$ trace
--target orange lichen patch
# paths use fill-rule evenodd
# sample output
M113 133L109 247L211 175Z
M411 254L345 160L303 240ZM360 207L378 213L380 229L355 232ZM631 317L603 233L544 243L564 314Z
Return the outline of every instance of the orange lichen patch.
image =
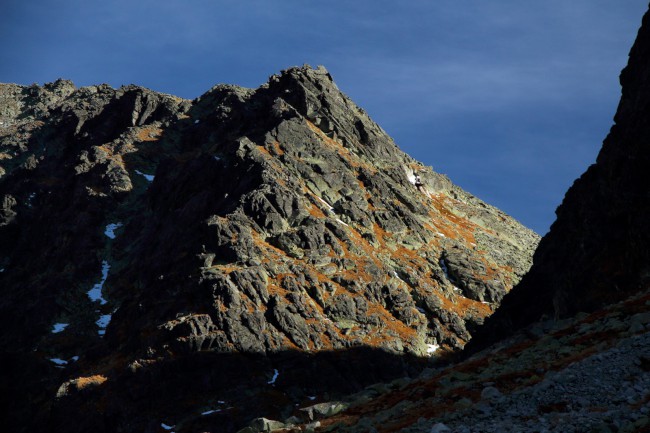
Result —
M359 420L360 416L345 414L334 417L324 419L320 421L320 426L316 431L336 431L332 430L336 427L351 426L355 425Z
M402 341L406 342L417 337L417 331L414 329L409 327L399 320L396 319L392 314L379 304L373 303L368 306L368 316L375 315L382 318L384 327L376 336L370 336L369 341L371 345L379 346L383 342L394 338L387 335L387 330L390 330L398 334Z
M108 380L105 376L97 374L98 375L94 375L87 377L80 377L74 380L77 388L80 390L91 387L99 386Z
M462 296L458 296L456 303L460 311L462 316L466 316L468 312L474 313L478 316L485 317L492 314L492 309L489 304L485 304L479 301L476 301Z
M103 144L101 145L95 146L96 148L101 150L108 154L109 157L112 157L114 152L114 147L108 144Z
M281 283L276 280L270 279L269 280L267 286L268 293L271 295L277 295L283 298L287 295L288 291L281 286Z
M474 236L474 232L478 226L474 223L453 213L447 206L445 202L452 200L443 194L436 194L431 196L431 203L439 215L443 216L442 220L437 217L433 212L429 212L430 217L435 220L444 221L448 221L451 228L444 227L440 227L439 231L448 237L455 238L462 238L468 243L476 243Z
M267 157L272 157L271 153L265 147L261 146L257 146L256 149L263 155Z
M210 266L211 269L216 269L227 275L228 275L233 272L233 271L242 269L242 266L235 264L220 264L216 265Z
M252 238L255 245L269 253L273 255L272 259L276 259L282 257L287 257L284 251L270 244L263 238L261 234L254 230L252 230Z
M382 247L385 248L385 238L390 236L383 228L376 223L374 223L372 227L373 231L375 234L375 236Z
M312 204L309 208L309 214L317 218L325 218L326 216L321 209L316 206L317 205Z
M272 141L274 142L270 143L270 147L273 152L274 155L279 156L283 155L284 154L284 150L281 147L280 143L277 141Z
M137 133L137 138L140 142L153 141L157 141L161 137L163 132L161 128L151 125L150 126L146 126L139 129Z
M121 168L126 169L124 161L122 155L118 154L119 155L115 155L110 159L113 161L118 164Z
M12 158L11 155L10 155L6 153L0 153L0 160L6 159L10 159Z

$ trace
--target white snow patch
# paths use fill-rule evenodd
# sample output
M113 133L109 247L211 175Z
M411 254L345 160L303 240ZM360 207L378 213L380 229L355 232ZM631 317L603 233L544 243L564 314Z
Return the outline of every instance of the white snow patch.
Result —
M225 401L221 401L221 400L216 403L221 404L226 404L226 402Z
M415 175L411 172L407 170L407 175L408 179L411 184L415 185Z
M316 399L318 397L314 396L308 396L308 399L312 401Z
M71 359L72 362L74 362L78 361L79 357L80 356L73 356Z
M344 225L349 227L349 225L341 220L342 219L336 218L336 221Z
M274 374L271 380L266 383L271 384L275 384L276 381L279 375L279 373L277 369L274 369Z
M406 285L406 282L401 278L399 276L396 271L392 271L393 276L399 280L405 283Z
M92 289L88 291L88 295L92 302L99 301L102 306L108 302L102 297L102 291L103 287L108 275L108 271L110 270L110 266L105 259L102 263L102 277L100 282L94 285Z
M434 353L438 350L440 346L437 344L427 344L427 354L431 355Z
M107 225L104 233L107 237L111 239L115 239L116 235L115 234L115 230L123 226L121 222L116 222L118 223L112 223Z
M482 304L486 304L489 305L490 303L486 301L481 301Z
M166 430L171 430L175 427L173 426L171 426L164 423L161 423L161 427Z
M438 232L435 234L443 238L447 238L446 237L443 233L439 232Z
M216 156L216 155L212 157L217 161L220 161L222 158L220 156Z
M194 124L199 124L200 122L200 120L198 119L194 121Z
M36 195L37 194L33 192L31 193L30 193L27 199L26 205L30 208L32 207L32 201Z
M5 271L5 268L0 268L0 273L1 273Z
M154 175L152 175L146 174L136 169L136 173L144 177L148 182L152 182L154 179Z
M50 358L50 361L54 363L59 366L66 365L68 362L62 359L58 358Z
M316 196L317 199L327 206L328 209L333 212L334 210L332 206L320 197L318 196Z
M112 317L112 314L107 314L105 315L101 315L99 319L95 322L99 327L100 328L98 332L99 335L105 335L106 328L110 322Z
M216 409L212 410L209 410L201 413L201 415L209 415L209 414L221 412L221 409Z
M450 277L448 268L446 263L442 257L439 261L440 266L444 273L446 278L451 281L453 282L453 279Z
M426 312L423 308L419 307L416 307L417 311L419 311L421 313L425 314Z
M51 333L58 333L63 331L69 324L67 323L55 323L53 326L53 331L52 329Z

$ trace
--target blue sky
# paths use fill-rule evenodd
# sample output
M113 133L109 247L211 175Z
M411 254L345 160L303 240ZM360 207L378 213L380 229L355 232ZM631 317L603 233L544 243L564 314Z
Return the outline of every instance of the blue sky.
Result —
M45 83L61 77L71 79L79 86L102 83L118 86L132 83L191 99L220 82L256 87L279 70L304 63L327 66L340 88L369 113L405 151L479 197L496 206L542 234L546 232L567 189L594 159L611 125L620 94L618 75L624 65L649 0L550 0L541 1L502 0L375 1L221 0L30 0L5 0L0 18L0 82Z

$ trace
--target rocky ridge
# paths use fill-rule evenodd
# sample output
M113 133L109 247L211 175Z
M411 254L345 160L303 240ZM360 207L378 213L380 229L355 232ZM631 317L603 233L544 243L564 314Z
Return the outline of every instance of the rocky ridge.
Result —
M181 431L199 428L238 429L247 419L250 406L277 416L313 394L350 392L372 382L406 374L429 357L458 351L528 268L538 237L503 213L458 188L447 179L402 153L382 129L340 91L324 68L301 67L284 71L256 90L220 84L192 102L134 86L113 89L106 85L79 88L64 80L40 86L0 85L0 284L0 324L8 331L1 336L12 379L5 390L17 396L9 410L18 432L30 425L58 430L75 414L77 431L159 431L165 424ZM226 401L238 410L218 411L219 401ZM413 184L417 173L426 185L421 192Z
M648 279L648 185L648 168L650 161L648 113L650 91L647 78L650 74L650 15L649 11L644 17L627 66L621 75L622 95L613 126L594 165L571 187L558 211L558 218L536 252L532 269L505 298L496 313L487 319L464 350L461 359L437 369L426 370L417 381L406 378L385 385L372 386L336 405L345 408L313 422L285 418L282 431L399 432L637 432L650 431L650 291Z

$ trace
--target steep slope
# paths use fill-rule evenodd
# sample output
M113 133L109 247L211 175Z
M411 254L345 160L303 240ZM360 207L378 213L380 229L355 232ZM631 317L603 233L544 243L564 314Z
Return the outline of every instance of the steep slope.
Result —
M469 338L469 330L481 323L529 266L537 235L398 150L392 140L336 87L326 70L303 67L284 71L256 90L219 85L192 102L129 85L115 90L106 85L77 89L66 80L42 86L0 85L0 198L0 262L2 346L11 365L9 391L17 396L11 408L19 430L28 428L27 419L56 431L156 431L176 423L176 430L213 427L225 431L243 425L251 406L270 413L285 412L310 394L347 392L374 381L403 375L424 358L459 350ZM231 411L212 408L222 400L231 404ZM420 191L414 183L416 173L425 183Z
M605 141L597 161L569 190L549 234L543 238L535 254L533 268L504 299L502 304L465 348L460 361L427 370L416 380L399 380L388 384L372 386L335 404L338 410L319 415L318 425L306 419L285 419L283 432L320 431L392 433L495 432L650 432L650 304L648 230L649 201L650 133L648 122L650 103L650 12L646 12L628 63L621 76L623 91L614 126Z
M557 219L541 242L534 256L534 265L518 286L507 296L498 312L476 336L473 346L482 346L543 317L568 317L580 311L593 311L607 304L621 300L638 291L647 288L650 282L650 228L647 223L650 212L650 125L647 120L650 116L650 35L650 17L646 14L634 45L631 50L628 66L621 73L622 96L615 118L615 123L606 139L595 163L570 188L557 212Z

